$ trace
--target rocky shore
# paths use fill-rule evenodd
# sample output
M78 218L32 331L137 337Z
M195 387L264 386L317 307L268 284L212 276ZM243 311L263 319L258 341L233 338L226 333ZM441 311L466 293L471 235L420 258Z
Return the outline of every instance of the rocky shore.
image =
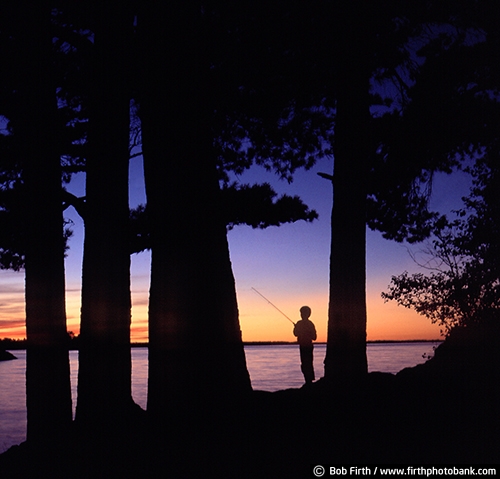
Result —
M3 350L0 349L0 361L5 361L10 360L17 359L14 355L7 351Z

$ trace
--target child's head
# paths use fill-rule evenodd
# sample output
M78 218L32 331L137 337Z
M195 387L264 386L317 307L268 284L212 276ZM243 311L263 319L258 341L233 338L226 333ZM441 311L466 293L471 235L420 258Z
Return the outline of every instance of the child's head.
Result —
M307 319L310 317L311 313L311 308L307 306L304 306L300 308L300 312L302 319Z

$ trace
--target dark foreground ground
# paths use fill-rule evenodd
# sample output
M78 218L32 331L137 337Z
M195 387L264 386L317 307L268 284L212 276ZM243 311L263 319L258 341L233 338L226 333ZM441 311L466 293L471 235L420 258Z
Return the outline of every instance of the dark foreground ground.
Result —
M404 370L396 375L373 373L357 384L336 382L328 385L322 379L308 389L278 391L274 393L254 392L250 397L228 404L186 406L173 412L166 426L158 430L148 424L146 414L131 427L116 433L101 431L85 435L73 431L62 444L24 445L14 447L0 456L0 478L175 478L179 477L266 478L310 477L310 464L350 464L359 466L372 464L457 465L499 464L500 460L499 382L500 360L498 326L458 333L438 348L434 358L423 365Z

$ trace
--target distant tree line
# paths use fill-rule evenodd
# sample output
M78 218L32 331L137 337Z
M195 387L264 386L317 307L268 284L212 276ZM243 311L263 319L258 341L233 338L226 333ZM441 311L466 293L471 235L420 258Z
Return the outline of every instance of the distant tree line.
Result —
M2 338L4 339L0 339L0 350L15 350L26 349L26 339L18 339Z

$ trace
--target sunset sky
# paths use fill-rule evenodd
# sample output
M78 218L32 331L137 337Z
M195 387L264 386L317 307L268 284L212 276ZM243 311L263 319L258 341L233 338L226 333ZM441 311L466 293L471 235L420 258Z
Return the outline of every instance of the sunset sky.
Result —
M251 289L255 288L294 321L298 320L300 307L308 304L312 309L311 320L315 323L319 341L326 341L329 272L330 219L333 193L331 183L317 176L317 172L333 172L332 160L325 159L309 171L300 171L292 184L277 180L276 176L257 167L240 177L241 181L250 183L266 181L272 184L279 193L297 194L319 214L319 219L312 223L301 222L256 231L246 226L238 226L229 232L231 258L236 281L241 327L244 341L294 341L290 322ZM436 339L440 337L439 328L424 317L398 306L394 302L384 303L380 295L388 286L391 276L407 271L415 272L419 269L410 256L406 246L382 239L380 233L367 230L367 280L368 340ZM24 315L24 274L0 270L0 338L10 337L25 338ZM66 261L68 330L79 333L80 286L83 233L82 221L71 207L65 215L74 222L74 234L70 242L70 250ZM149 252L132 256L132 341L147 341L147 312L150 258ZM432 206L445 213L460 206L460 198L468 193L468 178L461 173L450 176L436 174ZM131 161L131 180L130 185L131 207L145 201L141 171L142 161L138 158ZM84 175L78 175L68 189L79 197L84 195ZM422 246L411 246L416 255Z

